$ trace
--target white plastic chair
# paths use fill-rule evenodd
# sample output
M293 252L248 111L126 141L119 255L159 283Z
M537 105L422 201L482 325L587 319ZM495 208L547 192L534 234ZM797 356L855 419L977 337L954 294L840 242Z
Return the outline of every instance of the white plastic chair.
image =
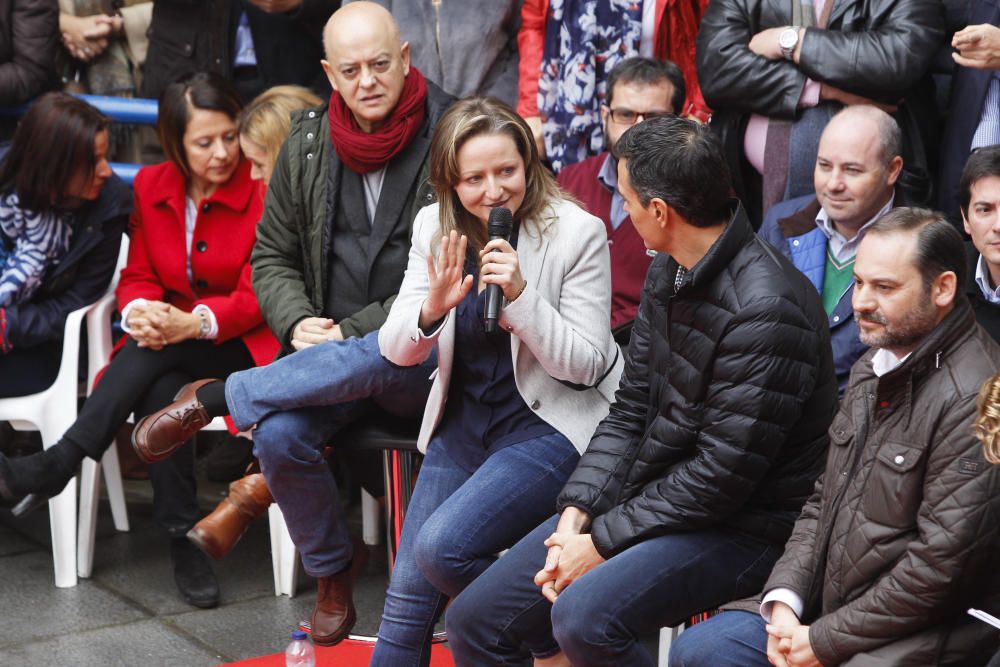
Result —
M117 448L113 445L106 450L100 464L87 456L82 463L80 477L80 499L77 550L77 572L80 577L88 578L92 572L99 494L99 478L103 469L115 527L118 531L127 532L130 528L128 520ZM114 295L121 270L127 262L129 238L123 234L117 265L107 293L87 312L88 359L87 396L91 393L95 379L110 357L112 348L110 321L116 306Z
M673 642L684 629L684 624L682 623L676 626L660 628L659 635L657 662L658 667L668 667L669 661L669 654L670 648Z
M268 513L275 591L276 596L283 594L292 597L296 591L299 569L299 559L297 550L290 536L282 513L276 502L271 504ZM381 538L381 533L378 525L380 510L377 500L366 491L362 490L362 506L363 540L369 546L379 545Z
M115 526L118 531L128 531L129 527L120 467L116 448L113 444L106 451L100 463L86 457L81 469L80 507L77 552L77 570L80 577L88 578L92 572L96 533L99 481L103 470ZM105 297L92 306L87 314L88 336L88 395L94 384L94 380L109 358L112 350L110 320L116 304L113 296L121 270L127 261L129 239L123 236L118 262L112 282ZM275 594L293 596L297 585L299 558L281 512L275 503L269 509L269 521ZM364 537L366 544L375 545L379 543L380 531L378 527L379 509L377 501L363 491L363 515ZM225 420L216 417L204 430L226 430Z
M0 420L8 420L16 430L40 430L44 449L54 446L77 417L78 373L81 328L85 315L98 304L92 304L69 313L66 319L60 368L53 384L42 392L25 396L0 399ZM49 507L56 586L62 588L74 587L77 583L76 496L77 482L74 476L60 494L49 501Z

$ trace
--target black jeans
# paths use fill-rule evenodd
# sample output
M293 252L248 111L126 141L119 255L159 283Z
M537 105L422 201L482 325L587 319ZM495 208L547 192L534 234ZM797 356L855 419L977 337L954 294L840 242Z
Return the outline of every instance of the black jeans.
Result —
M92 458L98 461L113 442L118 429L133 411L137 420L169 404L183 385L197 379L214 377L223 379L231 373L254 366L251 355L241 340L236 338L217 345L210 341L191 340L168 346L159 351L141 348L131 338L113 358L90 397L85 402L76 421L62 437L83 449ZM196 496L193 442L188 442L169 459L149 466L150 479L154 490L154 519L172 537L182 537L201 517Z

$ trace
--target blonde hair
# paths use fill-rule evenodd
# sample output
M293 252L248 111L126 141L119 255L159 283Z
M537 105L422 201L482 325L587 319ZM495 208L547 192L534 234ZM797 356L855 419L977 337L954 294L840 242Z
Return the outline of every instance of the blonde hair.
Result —
M515 221L530 221L541 226L540 233L546 229L545 210L560 199L569 199L560 189L552 175L540 160L531 130L521 117L509 106L495 98L471 97L456 102L443 115L436 126L430 151L430 181L439 202L440 234L444 236L455 230L468 237L471 248L479 251L488 240L486 227L462 206L454 189L461 179L457 155L462 146L471 138L485 134L504 134L512 139L524 163L525 173L525 195L522 203L514 215Z
M980 390L977 401L978 414L974 426L975 436L983 443L985 458L991 463L1000 465L1000 372L984 382Z
M292 112L321 105L322 101L315 93L304 87L292 85L282 85L270 88L259 95L244 109L238 121L238 129L240 136L264 148L270 167L275 163L279 151L289 132Z

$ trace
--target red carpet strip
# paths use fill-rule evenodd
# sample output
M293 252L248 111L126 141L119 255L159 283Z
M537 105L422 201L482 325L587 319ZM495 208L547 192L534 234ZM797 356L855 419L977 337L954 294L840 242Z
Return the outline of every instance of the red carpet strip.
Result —
M374 648L372 643L348 639L333 647L315 647L316 657L316 667L368 667ZM253 658L226 664L230 667L284 667L284 652ZM443 644L435 644L432 650L431 667L455 667L450 653Z

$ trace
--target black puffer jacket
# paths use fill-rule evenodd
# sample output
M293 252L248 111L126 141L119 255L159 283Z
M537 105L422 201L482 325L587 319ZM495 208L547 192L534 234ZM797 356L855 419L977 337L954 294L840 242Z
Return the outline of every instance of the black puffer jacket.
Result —
M743 157L743 137L750 113L785 119L793 119L807 78L868 98L899 106L894 116L902 129L904 168L898 186L914 204L929 205L932 189L931 170L936 167L937 119L933 84L928 70L933 58L945 39L943 5L939 0L834 0L826 30L808 28L803 38L799 65L783 60L769 60L750 51L748 44L754 35L765 29L792 24L791 3L787 0L713 0L707 7L697 38L698 75L706 101L715 111L711 124L721 135L741 198L756 189L747 185L760 177ZM746 202L754 210L755 202Z
M593 516L592 534L597 551L606 559L634 544L658 535L724 525L782 545L822 469L828 442L826 430L836 410L837 388L826 316L814 286L783 257L754 234L743 210L737 203L732 221L704 258L687 273L676 295L673 287L678 264L666 254L656 257L647 276L621 383L608 417L602 422L559 499L559 511L573 505Z

